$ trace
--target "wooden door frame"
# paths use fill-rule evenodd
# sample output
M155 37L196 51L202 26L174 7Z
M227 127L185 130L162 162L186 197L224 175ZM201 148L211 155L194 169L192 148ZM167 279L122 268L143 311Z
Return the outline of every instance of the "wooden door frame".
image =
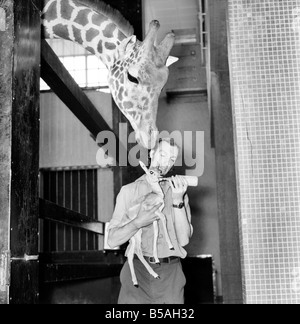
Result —
M0 303L25 304L37 303L38 299L38 234L39 200L38 182L39 170L39 100L40 92L39 88L40 68L40 41L41 37L39 0L28 1L6 0L0 4L5 13L2 17L2 29L0 33L0 55L1 59L0 72L1 79L0 114L1 143L0 164L0 200L1 204L0 215L0 253L1 257L0 270Z
M236 162L234 134L235 134L231 95L230 65L230 61L228 45L228 0L214 0L209 1L210 23L210 86L214 142L216 153L217 190L218 198L219 224L221 265L222 290L223 302L226 304L243 304L242 268L241 263L242 252L240 242L239 210L238 195L238 180L236 174Z

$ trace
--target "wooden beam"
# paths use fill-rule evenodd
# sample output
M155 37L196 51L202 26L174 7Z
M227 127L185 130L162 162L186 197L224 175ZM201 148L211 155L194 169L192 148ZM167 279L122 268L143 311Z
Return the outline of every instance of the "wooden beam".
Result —
M43 284L48 283L52 283L67 282L81 280L100 279L118 277L122 269L123 265L92 264L40 264L40 274Z
M10 191L11 176L10 172L11 168L11 131L12 101L12 89L13 69L12 65L13 49L14 25L13 19L7 19L13 15L13 3L11 2L2 8L2 28L0 32L0 82L1 86L0 99L0 181L0 266L0 304L7 304L9 300L10 266L10 244L9 240L10 224L10 218L11 214L10 210L11 190Z
M13 264L11 271L11 275L13 279L11 282L10 291L10 304L16 304L20 305L25 304L32 304L33 302L31 295L32 293L32 287L36 287L36 294L37 294L37 290L39 286L40 269L38 260L32 261L12 260ZM34 303L37 304L39 303L39 299L37 295L35 300L34 299ZM28 278L28 281L23 279Z
M68 282L77 280L96 279L111 278L119 276L125 260L124 256L120 254L118 255L112 253L106 254L103 252L68 252L64 253L49 253L40 255L41 279L43 284L48 283Z
M241 265L241 251L239 237L239 217L235 158L234 135L231 95L227 35L227 11L228 1L220 0L209 1L210 18L211 56L211 82L213 118L215 140L216 156L217 187L218 195L219 223L220 236L221 270L222 285L224 304L238 304L243 303L242 274Z
M81 214L65 208L59 206L46 200L40 199L40 219L48 220L53 222L60 223L92 232L100 235L104 235L104 224Z
M74 114L87 129L95 140L101 131L113 131L90 100L83 91L77 84L52 49L45 40L42 40L41 53L41 77L62 101ZM119 163L119 148L120 142L118 136L116 135L117 140L116 155L112 156Z
M93 264L97 263L106 264L125 264L125 258L123 253L119 253L113 252L106 253L102 251L74 251L72 252L56 252L44 253L40 254L40 262L44 263L53 264Z
M39 200L38 184L39 166L39 114L40 40L41 36L39 0L26 1L7 0L0 2L1 13L0 46L0 82L1 86L0 101L0 140L1 144L0 153L0 226L0 303L25 304L38 302L38 263L36 257L38 253L38 230ZM31 262L25 258L26 255L34 258Z

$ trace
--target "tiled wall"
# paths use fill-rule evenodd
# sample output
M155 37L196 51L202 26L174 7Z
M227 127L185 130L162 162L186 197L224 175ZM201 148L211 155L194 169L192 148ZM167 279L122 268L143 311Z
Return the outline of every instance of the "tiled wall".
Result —
M237 173L239 186L240 226L245 303L300 303L300 0L228 0L229 41L234 118L236 134Z

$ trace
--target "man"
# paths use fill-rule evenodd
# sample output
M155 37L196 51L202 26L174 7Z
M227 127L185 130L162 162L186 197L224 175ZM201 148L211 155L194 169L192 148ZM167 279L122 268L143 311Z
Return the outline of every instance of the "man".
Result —
M118 196L114 214L109 228L108 243L111 248L123 245L142 228L142 250L146 260L161 279L154 279L138 259L133 260L135 269L140 288L133 287L128 261L124 266L121 273L121 282L122 286L119 298L119 304L184 304L184 289L186 281L182 268L180 258L184 258L188 255L184 248L189 243L193 230L191 223L191 213L186 192L188 187L186 181L180 176L172 177L171 181L160 184L165 195L164 201L165 205L163 212L167 220L167 228L174 250L170 250L165 240L161 223L159 221L158 256L161 264L157 266L153 259L153 222L160 219L155 213L163 204L154 205L149 211L149 195L152 190L144 175L134 183L124 186ZM175 164L179 154L179 149L171 139L162 139L150 153L151 161L150 170L157 170L163 178ZM122 222L131 207L138 203L142 203L136 218L123 227Z

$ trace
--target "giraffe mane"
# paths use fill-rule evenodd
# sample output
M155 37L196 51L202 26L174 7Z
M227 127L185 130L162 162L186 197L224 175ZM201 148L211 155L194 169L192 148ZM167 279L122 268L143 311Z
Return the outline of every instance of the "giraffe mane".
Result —
M115 23L120 30L126 37L131 37L134 33L134 29L130 23L124 17L120 12L101 0L76 0L78 3L93 9L93 10L104 15L108 18L114 23Z

